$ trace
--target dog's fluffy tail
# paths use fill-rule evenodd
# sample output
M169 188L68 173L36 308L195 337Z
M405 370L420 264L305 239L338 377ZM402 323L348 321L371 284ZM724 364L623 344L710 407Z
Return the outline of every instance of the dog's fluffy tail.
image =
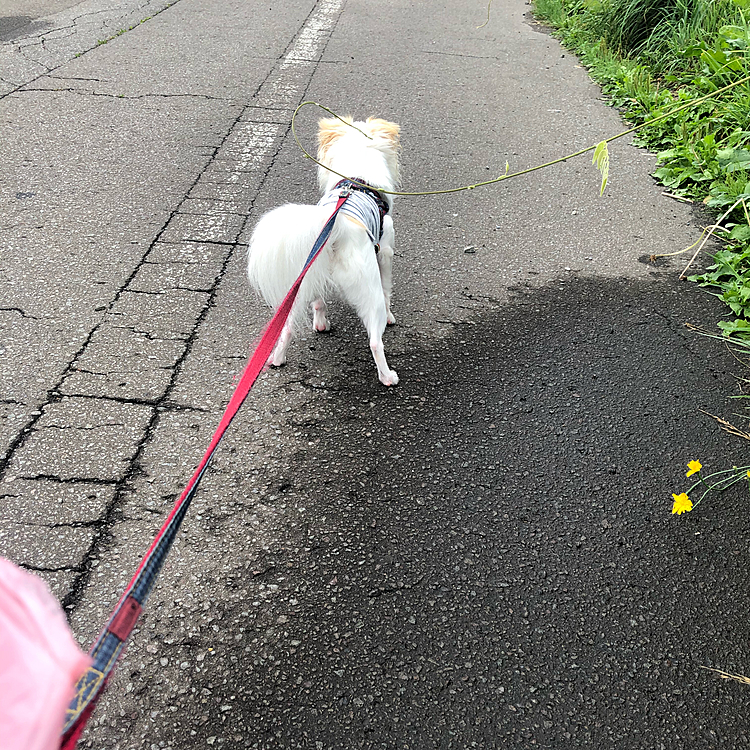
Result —
M301 271L316 239L330 214L330 209L309 205L287 204L268 212L262 217L251 236L248 253L248 277L251 284L260 294L267 304L275 308L281 303ZM329 261L325 248L309 271L302 284L295 309L298 313L315 299L325 295Z

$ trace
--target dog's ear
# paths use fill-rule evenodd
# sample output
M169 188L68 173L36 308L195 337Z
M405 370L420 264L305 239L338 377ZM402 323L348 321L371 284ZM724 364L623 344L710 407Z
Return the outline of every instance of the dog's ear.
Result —
M382 138L390 142L393 147L398 148L400 141L400 128L398 124L383 119L370 117L366 120L367 130L371 136Z
M351 128L345 123L352 123L353 119L349 116L343 118L344 122L338 119L331 118L319 120L318 143L318 160L322 162L325 158L330 146L348 130Z

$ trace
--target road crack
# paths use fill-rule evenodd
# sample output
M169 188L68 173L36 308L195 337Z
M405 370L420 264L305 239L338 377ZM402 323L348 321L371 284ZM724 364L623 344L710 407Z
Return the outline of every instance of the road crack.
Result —
M131 458L121 478L117 480L83 477L67 478L46 474L21 477L28 480L47 480L66 484L89 483L114 487L114 492L107 506L91 527L94 531L93 539L79 566L75 568L76 576L62 603L68 613L75 610L88 587L96 561L112 540L112 529L121 518L126 499L131 496L135 479L146 475L143 463L144 452L152 443L160 425L162 413L181 410L202 412L207 410L176 405L171 399L186 361L192 352L206 318L215 305L218 293L230 264L238 249L245 249L246 243L239 242L248 220L247 213L239 227L232 229L234 241L209 240L211 246L225 249L210 289L200 290L206 297L186 336L180 339L185 344L164 369L172 372L162 397L153 401L101 397L116 402L145 404L151 408L150 417L137 442ZM257 124L250 119L254 110L270 110L288 112L287 98L291 95L297 100L302 101L318 63L313 59L305 72L305 82L286 87L282 86L293 50L314 43L316 60L323 52L331 33L316 36L316 18L322 14L340 14L340 3L323 0L315 4L285 50L253 94L255 99L268 87L270 96L279 98L278 107L249 104L241 105L205 165L154 237L145 252L115 294L107 309L111 309L128 292L137 292L133 287L140 270L147 262L157 244L184 244L185 241L170 243L161 239L176 217L183 215L183 205L194 192L204 174L218 159L231 136L238 133L247 141L247 147L262 148L266 162L258 172L253 197L245 201L248 211L253 208L255 197L264 185L290 130L290 122L279 123L271 137L262 134L259 142L258 128L268 127L268 123ZM57 382L47 393L47 404L59 399L67 380L76 372L95 335L101 326L112 323L112 317L106 316L90 329L85 340L71 358ZM12 458L23 446L36 425L37 416L12 442L7 454L0 462L0 478L4 475ZM186 241L206 245L206 240L193 240ZM122 326L144 335L134 326ZM232 149L229 162L235 161Z
M15 312L21 315L21 317L27 319L38 320L38 317L26 313L22 308L18 307L0 307L0 312Z

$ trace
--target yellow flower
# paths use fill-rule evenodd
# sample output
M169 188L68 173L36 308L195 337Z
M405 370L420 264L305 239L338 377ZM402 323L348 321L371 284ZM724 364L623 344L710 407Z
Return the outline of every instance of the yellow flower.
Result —
M678 495L673 493L674 502L672 512L672 514L677 514L679 515L683 513L692 510L693 506L686 492Z
M698 460L694 460L687 463L688 471L686 474L686 477L689 477L696 473L700 472L702 468L701 464Z

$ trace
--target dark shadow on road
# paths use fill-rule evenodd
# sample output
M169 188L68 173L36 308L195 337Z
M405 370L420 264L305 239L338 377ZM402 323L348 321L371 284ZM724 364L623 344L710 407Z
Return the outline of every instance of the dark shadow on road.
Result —
M50 27L50 23L42 21L37 21L30 16L18 15L16 16L0 16L0 42L7 42L22 36L27 36Z
M686 489L685 463L695 457L713 471L741 462L745 446L722 434L698 408L727 415L735 362L719 345L684 329L684 321L711 322L718 312L713 300L693 287L657 277L644 282L568 278L540 290L519 290L515 302L461 326L441 346L392 357L403 383L390 392L377 385L367 352L358 353L322 421L302 427L312 447L301 454L274 492L305 508L306 526L297 526L271 555L275 566L263 580L280 588L269 610L245 604L250 637L200 678L213 686L211 718L198 736L216 734L220 705L234 697L237 747L412 748L526 747L565 748L734 748L748 746L749 689L720 681L700 665L750 673L747 552L750 529L746 486L710 499L689 515L671 517L671 493ZM344 330L344 345L360 352L362 334ZM329 336L309 355L317 357L342 343Z

